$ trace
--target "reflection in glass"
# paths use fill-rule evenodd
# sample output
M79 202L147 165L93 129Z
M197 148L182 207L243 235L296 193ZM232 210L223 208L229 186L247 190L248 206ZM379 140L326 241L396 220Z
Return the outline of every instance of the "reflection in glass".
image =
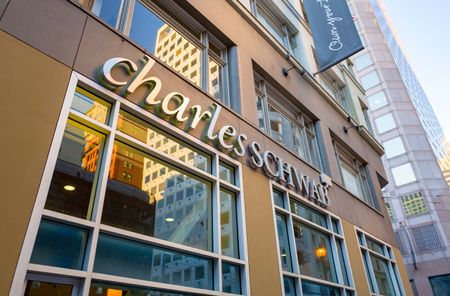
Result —
M302 292L303 296L319 296L317 295L324 296L340 296L341 294L339 288L332 287L314 283L303 280L302 281Z
M201 52L199 48L172 28L139 1L136 1L129 35L131 39L135 41L147 50L152 53L161 60L195 84L199 86L201 81L200 64Z
M74 95L72 103L71 108L99 122L103 123L107 123L109 116L111 105L105 101L99 98L93 94L81 88L77 87L76 91Z
M235 173L234 168L226 164L221 162L219 165L219 175L220 179L227 182L231 184L235 184Z
M78 124L69 120L65 129L56 164L48 194L45 208L51 210L82 218L88 218L92 207L93 185L99 162L101 158L104 136Z
M383 246L379 243L371 239L366 236L366 239L367 247L373 251L378 253L382 255L384 255L384 253Z
M187 294L176 292L171 292L140 287L137 287L121 285L106 283L97 282L93 282L90 287L89 296L150 296L195 296L191 294Z
M326 216L323 214L301 203L296 201L292 198L290 200L291 211L295 214L312 222L321 226L325 228L327 228Z
M238 229L237 225L236 202L236 198L235 194L222 189L220 194L221 210L221 239L222 255L230 256L237 258L239 257L238 246Z
M237 265L227 263L223 262L222 265L222 288L223 292L237 294L241 294L240 267Z
M375 277L377 285L379 290L379 294L386 295L386 296L395 295L395 294L392 282L389 273L388 267L386 261L383 260L375 256L371 255L370 256L370 257Z
M221 78L222 80L221 73L221 66L216 62L213 59L209 58L209 86L208 90L210 94L214 97L218 99L222 99L222 85Z
M277 228L279 247L280 255L281 259L282 267L284 271L292 271L292 266L289 242L287 231L286 218L283 216L279 214L276 215Z
M182 161L189 165L207 172L211 172L211 161L210 156L196 149L165 133L144 121L122 110L119 112L119 117L116 129L140 141L145 144Z
M329 281L337 282L335 267L333 262L332 253L329 236L319 231L299 223L294 223L294 233L296 244L298 261L301 274L310 276L324 280Z
M450 295L450 274L446 274L446 275L435 276L429 278L430 283L433 290L434 296L443 295ZM416 289L414 282L411 283L412 286L415 291Z
M292 278L284 276L286 277L283 278L284 286L284 295L287 296L296 296L294 281Z
M339 240L341 239L336 239L336 243L338 256L340 264L342 274L344 282L344 284L348 286L350 285L347 272L347 266L344 257L343 241Z
M142 243L103 234L100 234L99 238L94 266L94 272L102 273L157 282L206 289L212 289L212 260L199 257L148 245Z
M80 228L46 220L42 220L38 232L30 261L32 263L54 266L64 268L68 268L81 270L83 265L84 255L87 241L88 231Z
M263 101L261 97L259 96L257 96L257 107L258 123L260 130L266 132L265 120L264 115L265 112L263 108Z
M33 280L29 280L27 283L25 292L24 296L44 296L42 295L49 296L71 296L73 287L72 285L55 283L46 282Z
M120 142L116 141L114 145L102 217L102 223L158 238L206 250L211 250L212 231L211 222L211 183L192 177L162 163L158 160Z
M284 204L283 193L277 190L273 190L274 203L278 206L284 208Z
M120 9L122 0L96 0L94 4L93 11L94 13L105 21L113 27L117 27L117 22Z

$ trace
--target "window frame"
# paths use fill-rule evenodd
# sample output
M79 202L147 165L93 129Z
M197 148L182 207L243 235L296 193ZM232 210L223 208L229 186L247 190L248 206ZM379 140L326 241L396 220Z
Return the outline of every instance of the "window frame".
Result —
M283 48L287 50L290 56L291 56L300 63L302 59L302 53L299 45L301 44L299 36L300 32L291 25L287 19L282 19L278 16L271 12L271 10L266 3L262 0L251 0L250 5L251 13L254 15L256 19L267 31ZM273 32L272 34L272 28L280 32L281 41ZM264 24L259 18L263 18L265 22L269 22L271 28L267 28ZM291 39L293 39L297 46L296 50L292 48ZM289 5L293 5L290 2Z
M295 143L295 138L293 145L296 147L291 147L283 146L307 163L319 171L324 171L324 158L320 148L319 135L315 122L300 110L294 106L268 82L260 75L254 71L256 103L256 105L259 98L262 104L262 118L264 122L264 128L257 126L273 140L278 143L272 132L270 125L269 106L286 118L299 132L299 143ZM316 150L310 151L310 141ZM313 137L313 141L308 140Z
M354 228L360 251L361 258L364 268L367 282L371 295L376 296L380 295L370 256L374 256L382 260L387 263L389 274L394 290L395 296L401 296L406 295L397 265L392 246L373 236L361 229L355 226ZM369 248L367 244L367 238L377 243L382 245L383 255Z
M240 284L243 293L249 295L250 288L246 234L242 166L240 162L206 144L178 128L168 124L162 119L77 73L73 72L69 83L43 175L17 267L11 290L15 295L23 294L25 277L30 274L44 272L59 278L74 277L85 283L82 287L84 294L88 293L91 281L106 281L119 284L140 286L144 285L156 289L165 289L197 295L216 295L222 291L222 262L231 264L240 268ZM210 238L213 246L210 251L199 249L114 227L101 223L101 219L113 147L115 140L120 140L133 147L183 171L212 183L211 190L212 234ZM212 290L192 288L173 283L168 284L93 272L97 243L100 233L107 234L172 250L213 260L213 275ZM88 127L106 135L104 152L99 164L100 169L98 181L99 185L95 188L94 213L90 219L83 219L53 211L44 208L47 195L67 121L73 119ZM42 218L75 226L86 229L90 232L83 267L79 270L29 263L40 223ZM208 173L165 155L164 152L150 147L116 129L120 109L140 118L164 132L177 136L180 141L211 155L212 171ZM236 200L238 252L238 258L223 255L221 250L220 189L234 192ZM112 104L111 113L108 123L103 124L71 108L72 99L78 86ZM235 184L229 183L219 178L219 166L221 162L233 167L235 175Z
M378 210L379 206L374 193L372 184L370 178L370 174L368 171L367 164L362 162L341 145L334 140L333 141L333 146L334 150L341 183L344 188L354 196L369 206L377 210ZM359 182L358 186L362 189L362 196L360 196L355 192L351 191L345 184L344 178L341 166L341 162L343 162L348 166L356 171L358 177L357 181Z
M302 295L302 281L304 280L316 284L340 289L341 295L352 295L356 294L356 290L351 267L345 238L341 221L339 217L311 202L295 192L280 185L273 181L270 181L271 203L274 210L274 226L276 237L276 241L280 278L282 285L282 295L285 295L284 278L288 278L294 280L295 291L295 295ZM306 275L302 275L297 256L294 229L295 223L308 227L328 236L331 249L331 258L336 275L337 282L329 281ZM292 271L287 271L283 270L279 245L277 222L277 215L283 216L286 222L286 226L288 238L288 245L290 256ZM327 227L322 226L311 221L294 213L291 208L291 199L325 216ZM275 191L282 194L283 204L283 208L275 203L274 194ZM345 267L341 266L338 247L336 246L340 240ZM346 272L347 278L349 285L346 285L342 272ZM333 228L334 221L337 222L337 229Z

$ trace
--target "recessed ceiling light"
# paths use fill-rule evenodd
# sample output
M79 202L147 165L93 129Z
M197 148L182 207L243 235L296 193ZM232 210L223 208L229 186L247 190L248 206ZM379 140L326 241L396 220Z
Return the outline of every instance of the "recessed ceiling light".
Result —
M70 191L74 191L76 188L74 186L70 185L65 185L64 188L65 190Z
M167 222L173 222L174 220L174 218L169 217L164 220Z

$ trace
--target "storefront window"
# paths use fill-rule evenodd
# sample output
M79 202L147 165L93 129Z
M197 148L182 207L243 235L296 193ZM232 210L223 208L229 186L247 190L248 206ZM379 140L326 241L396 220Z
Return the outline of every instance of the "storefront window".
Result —
M212 237L211 226L211 184L185 174L174 168L166 165L156 159L120 142L115 142L111 163L103 211L102 223L162 239L206 250L211 250L211 241ZM152 162L151 166L147 168L148 162ZM127 167L123 166L126 161Z
M47 265L64 268L69 268L81 270L84 262L84 254L87 242L88 232L87 230L65 224L44 220L43 220L40 225L30 262L38 264Z
M87 271L76 281L93 281L90 295L118 295L147 293L163 296L191 296L183 292L188 287L199 289L196 294L208 295L212 293L248 294L248 271L243 230L245 226L240 210L244 207L240 181L241 164L211 147L175 130L169 134L160 122L127 100L118 100L101 93L102 88L85 78L80 78L85 89L77 88L72 99L67 121L57 128L51 151L59 151L56 159L49 157L45 174L52 176L51 182L42 181L40 197L46 208L34 223L40 223L29 264L30 268L60 267L65 270L53 272L56 279L66 279L68 269ZM145 281L146 289L122 286L118 278L127 278L124 282ZM173 291L159 291L160 284L170 284ZM116 284L99 283L93 274L101 274L102 280ZM30 283L29 295L39 291ZM68 290L62 286L55 290L65 294ZM98 114L87 112L89 108L97 110ZM222 280L222 290L215 284ZM31 275L37 271L30 269L27 274ZM102 99L91 94L101 94Z
M372 293L379 295L396 296L405 295L404 290L400 280L399 279L399 273L396 266L395 258L393 257L391 247L361 231L358 229L357 234L359 238L366 274Z
M298 262L300 269L300 273L306 275L325 280L335 282L337 281L335 268L331 250L330 239L327 235L304 225L294 222L294 234L296 243Z
M221 240L222 254L228 256L238 258L239 254L238 245L238 237L236 205L236 198L234 193L222 189L220 194L221 206Z
M94 272L158 282L207 289L212 289L212 280L213 276L212 267L212 260L165 249L112 236L102 234L99 238L96 255L94 268ZM175 280L174 273L188 268L195 273L195 280Z
M126 134L138 140L147 145L188 164L206 172L211 172L211 158L210 156L171 136L157 128L125 111L121 110L119 114L119 119L117 125L117 130Z
M154 289L145 288L141 287L137 287L122 285L118 285L109 283L97 282L93 282L90 287L89 296L123 296L121 295L129 296L127 295L134 296L145 296L149 295L154 296L194 296L191 294L179 293Z
M283 275L284 296L296 295L301 287L302 295L340 295L345 291L345 295L353 295L354 290L351 276L349 263L343 236L341 232L340 220L314 205L303 200L304 198L289 190L283 189L272 183L272 190L275 203L276 225L280 259L280 270ZM285 209L282 206L283 197L288 197L289 201ZM290 250L292 244L294 251Z
M94 184L102 154L104 139L103 135L74 121L69 120L65 129L50 187L45 207L47 209L82 218L89 218L93 203L92 196L95 189Z

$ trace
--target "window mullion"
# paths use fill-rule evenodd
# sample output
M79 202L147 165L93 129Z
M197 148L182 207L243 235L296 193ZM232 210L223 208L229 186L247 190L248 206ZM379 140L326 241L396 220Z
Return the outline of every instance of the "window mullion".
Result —
M202 53L201 54L201 59L202 61L200 67L202 68L200 69L201 75L201 88L205 90L208 94L209 92L209 61L208 36L207 32L203 32L201 35L201 43L203 44L204 48L201 49Z

